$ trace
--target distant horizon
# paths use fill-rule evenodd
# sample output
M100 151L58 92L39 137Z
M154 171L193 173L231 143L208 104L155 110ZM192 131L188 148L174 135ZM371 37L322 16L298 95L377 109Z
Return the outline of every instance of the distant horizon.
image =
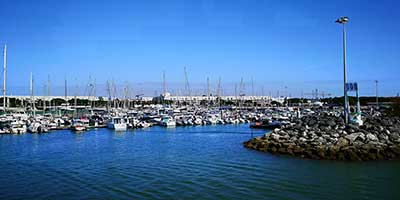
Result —
M296 83L288 84L284 86L279 82L272 82L265 84L254 82L254 96L272 96L274 97L281 96L300 97L311 98L317 89L320 97L323 93L327 97L338 97L343 96L341 81L331 82L328 81L320 83L320 88L313 87L318 84L310 83L304 89L296 87ZM163 87L162 82L129 82L128 87L127 86L126 82L120 83L116 82L115 84L117 95L121 97L125 88L129 88L129 93L133 96L140 94L144 94L144 96L159 96L163 91ZM74 96L76 91L77 91L78 96L87 96L91 87L88 87L88 82L75 84L73 81L67 81L67 88L68 96ZM183 82L167 82L166 90L171 94L181 96L187 94L187 91ZM359 96L376 96L375 89L375 83L372 81L363 81L359 83L360 87ZM221 81L221 94L227 96L235 96L235 85L237 88L236 94L239 94L240 81L236 83L225 83ZM22 95L20 96L30 95L30 89L28 82L25 86L8 86L7 93L9 95ZM207 85L205 81L204 83L190 83L191 95L197 95L198 96L207 94ZM47 83L34 83L34 94L40 96L47 95L48 93ZM65 85L51 85L50 94L56 96L64 96ZM96 82L96 92L97 96L108 96L106 83L100 83ZM386 92L382 94L381 90L383 90L382 85L385 86L385 82L379 84L381 85L378 89L378 96L383 97L393 97L397 96L399 92ZM247 96L252 96L252 92L251 81L244 81L244 88L242 92ZM210 93L216 95L218 92L218 82L210 80ZM335 89L336 93L329 89L333 85L338 85ZM355 92L349 92L349 96L355 96Z

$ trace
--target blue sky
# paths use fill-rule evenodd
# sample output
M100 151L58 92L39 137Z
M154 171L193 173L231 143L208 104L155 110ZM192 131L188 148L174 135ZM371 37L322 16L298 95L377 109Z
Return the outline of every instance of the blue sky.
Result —
M82 92L90 76L96 79L97 84L104 86L105 82L112 79L119 85L123 85L127 80L137 92L142 91L153 95L155 90L161 91L162 71L166 71L168 89L175 92L183 87L184 76L183 67L187 67L189 79L193 89L204 90L207 76L211 80L213 89L220 76L226 93L233 93L235 83L239 84L241 78L245 79L245 91L250 94L250 81L253 77L256 94L261 94L261 88L264 88L264 94L282 92L286 86L289 94L294 96L316 89L337 95L342 95L342 60L341 27L333 22L337 17L345 15L351 19L348 25L348 80L359 82L362 95L374 95L374 79L380 80L380 95L393 96L400 91L399 67L400 43L400 3L396 1L359 1L269 0L198 0L194 1L182 0L112 1L88 0L42 1L0 0L0 45L7 44L8 62L8 83L10 92L26 94L29 89L29 73L33 72L38 94L50 75L52 82L52 91L59 94L63 93L64 76L71 84L79 84Z

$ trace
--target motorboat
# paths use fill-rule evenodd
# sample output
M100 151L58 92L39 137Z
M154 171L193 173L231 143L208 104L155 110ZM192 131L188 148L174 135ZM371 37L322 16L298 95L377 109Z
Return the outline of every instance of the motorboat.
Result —
M171 118L173 117L168 116L165 116L161 117L160 125L162 126L169 127L174 127L176 126L176 122L175 119Z
M89 119L85 118L81 118L83 119L74 119L72 122L71 129L75 131L82 132L80 131L85 131L88 127L89 129Z
M18 121L13 121L10 123L10 127L11 133L18 134L25 133L27 132L27 128L25 123L23 122L25 121L21 121L17 120Z
M250 128L255 128L268 129L272 130L276 128L280 128L282 126L282 122L281 122L277 120L273 120L266 119L259 121L255 121L250 124Z
M123 118L119 117L111 117L109 120L108 124L107 122L107 127L110 129L112 129L116 131L123 131L127 130L127 124Z
M31 123L30 123L28 127L28 132L33 133L44 133L48 132L48 128L46 126L39 122L35 121Z

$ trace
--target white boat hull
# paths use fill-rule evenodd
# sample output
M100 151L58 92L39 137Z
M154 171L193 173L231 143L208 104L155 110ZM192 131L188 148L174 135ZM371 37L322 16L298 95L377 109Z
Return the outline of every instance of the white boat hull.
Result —
M170 121L166 122L162 122L161 125L167 127L175 127L176 126L176 122L174 121Z
M113 124L115 123L109 123L108 126L108 128L112 129L116 131L123 131L127 130L127 124L125 123Z

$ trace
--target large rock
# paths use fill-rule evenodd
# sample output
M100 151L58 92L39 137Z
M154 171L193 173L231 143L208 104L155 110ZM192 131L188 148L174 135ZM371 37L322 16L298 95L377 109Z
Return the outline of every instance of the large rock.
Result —
M356 132L358 133L353 133L344 137L347 139L352 143L357 140L362 141L366 140L365 139L365 135L361 132Z
M395 142L400 139L400 137L398 133L393 133L389 135L390 140L394 142Z
M374 134L368 133L366 136L366 138L370 141L378 141L378 139Z
M279 135L275 133L271 133L270 135L270 139L271 138L276 141L278 141L280 139L280 135Z
M349 145L349 141L345 138L341 137L341 139L340 137L336 143L337 146L339 147L344 146L348 146Z

